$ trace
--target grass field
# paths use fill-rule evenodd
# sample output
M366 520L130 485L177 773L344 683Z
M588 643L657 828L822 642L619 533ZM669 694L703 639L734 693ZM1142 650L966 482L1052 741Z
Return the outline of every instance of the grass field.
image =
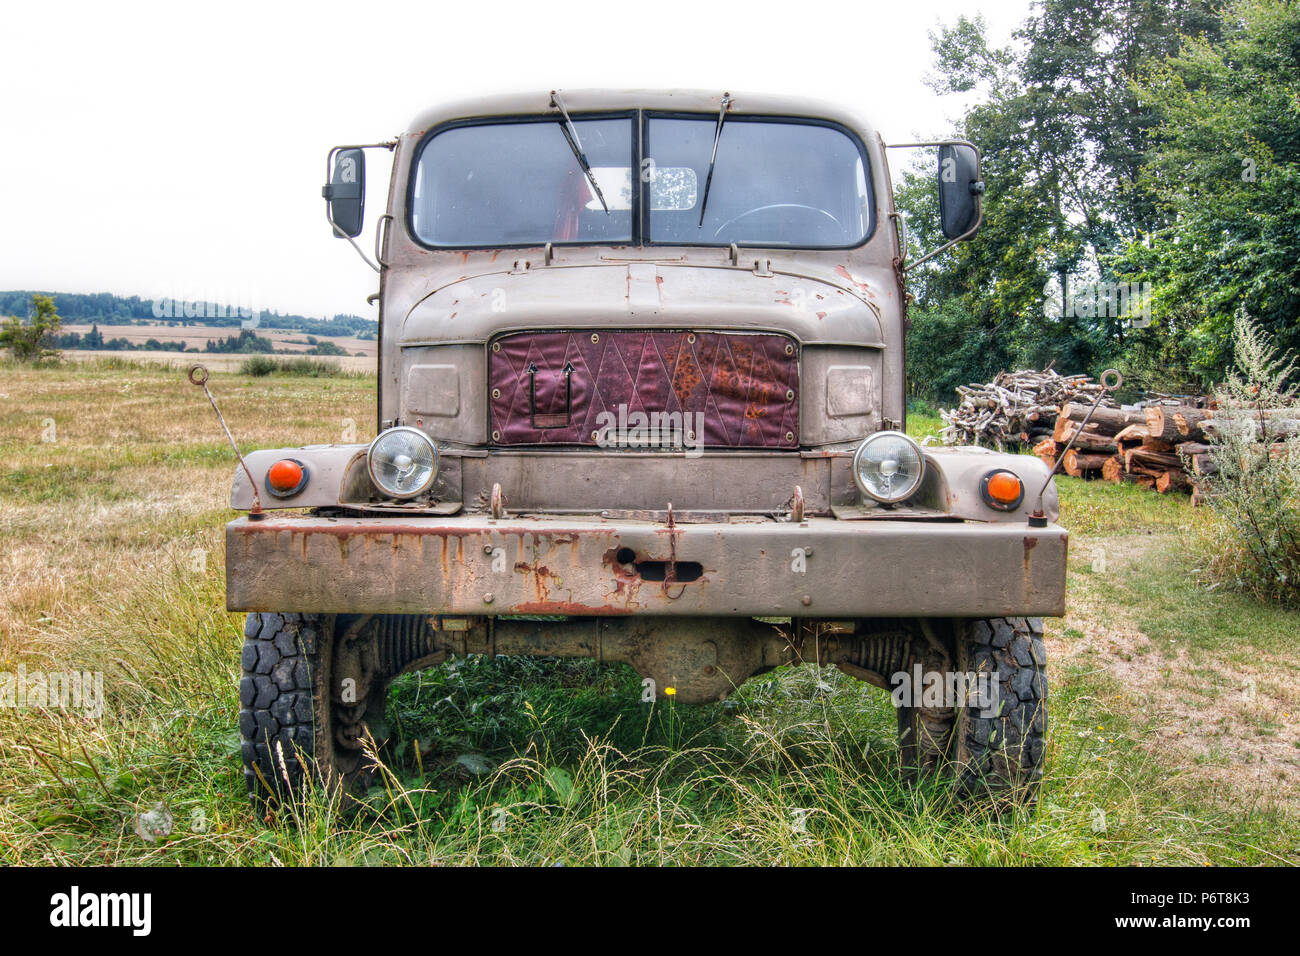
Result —
M0 863L163 864L870 864L1300 864L1300 670L1296 653L1299 618L1203 585L1197 555L1215 533L1208 515L1179 498L1063 479L1063 523L1071 529L1070 614L1047 622L1052 703L1047 774L1038 806L1000 816L959 805L942 783L911 789L900 780L892 707L886 694L831 672L792 668L754 679L729 703L689 708L641 704L639 677L622 666L506 659L461 661L401 679L389 703L394 739L382 755L388 771L361 812L346 815L316 792L269 819L256 819L244 793L235 720L242 618L225 612L221 526L229 519L230 453L202 394L175 369L94 362L40 371L0 368L0 671L101 671L106 709L100 717L0 706ZM212 386L244 449L372 437L374 378L247 377L214 371ZM171 819L168 837L136 832L141 813ZM931 434L938 420L913 412L909 430Z

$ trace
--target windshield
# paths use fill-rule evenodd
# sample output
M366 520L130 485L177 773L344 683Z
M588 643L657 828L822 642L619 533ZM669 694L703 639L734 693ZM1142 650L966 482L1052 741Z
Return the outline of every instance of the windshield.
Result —
M611 210L604 212L558 122L553 120L456 126L439 133L426 143L417 161L411 219L413 231L420 240L431 245L458 246L539 245L549 242L626 243L633 239L629 176L622 203L618 184L606 183L610 168L628 170L632 159L631 118L574 121L579 140Z
M574 119L574 128L605 205L592 189L557 117L450 126L427 138L416 159L411 200L411 227L416 238L427 245L446 247L493 247L552 243L788 246L804 248L850 247L861 244L871 232L871 205L866 162L858 140L836 126L799 120L728 116L721 130L702 224L699 217L717 128L716 116L651 117L646 122L643 154L634 153L635 118L626 117Z
M857 143L835 127L802 123L728 117L718 137L713 178L702 224L697 203L687 210L650 210L649 240L660 244L723 244L812 247L845 247L860 244L868 235L869 209L864 161ZM694 168L702 183L707 175L716 129L715 118L651 119L647 127L647 152L659 166Z

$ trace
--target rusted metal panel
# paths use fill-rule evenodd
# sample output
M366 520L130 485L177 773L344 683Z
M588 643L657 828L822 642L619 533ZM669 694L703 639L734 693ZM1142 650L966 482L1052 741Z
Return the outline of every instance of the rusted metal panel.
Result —
M446 518L332 518L276 516L260 521L240 519L227 526L227 595L230 610L514 615L529 614L616 616L635 614L838 617L1058 615L1063 613L1066 535L1062 528L1030 529L1019 523L848 522L813 518L799 524L771 521L678 525L582 518L492 520L477 516ZM639 562L695 563L701 571L693 581L651 581L636 570Z
M693 448L720 447L792 448L798 445L799 359L797 343L789 335L773 332L738 333L673 330L603 329L511 333L493 338L489 360L492 442L504 445L652 446L666 443Z

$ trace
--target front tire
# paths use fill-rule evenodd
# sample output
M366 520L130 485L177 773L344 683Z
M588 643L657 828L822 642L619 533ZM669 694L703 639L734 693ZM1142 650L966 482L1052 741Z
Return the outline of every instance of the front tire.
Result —
M969 621L957 628L959 666L969 673L990 675L998 688L998 703L989 717L974 707L966 707L956 713L955 749L959 786L963 793L974 796L1008 797L1026 802L1035 801L1042 777L1046 747L1047 709L1046 651L1043 639L1041 619L1017 617Z
M365 764L361 739L367 731L382 740L382 720L387 682L352 665L339 671L355 675L351 681L335 680L341 649L354 647L361 639L364 621L350 626L333 616L289 613L252 613L247 617L241 663L239 728L246 786L255 805L276 805L301 791L311 779L340 790L349 799L364 781Z
M945 767L953 769L959 793L964 797L1033 803L1043 776L1047 722L1046 652L1043 640L1041 619L1018 617L953 621L951 632L941 637L931 633L932 640L915 639L905 669L909 675L918 663L925 674L956 672L987 680L997 699L987 707L973 700L962 706L909 706L897 708L899 739L904 769L913 777L932 776Z

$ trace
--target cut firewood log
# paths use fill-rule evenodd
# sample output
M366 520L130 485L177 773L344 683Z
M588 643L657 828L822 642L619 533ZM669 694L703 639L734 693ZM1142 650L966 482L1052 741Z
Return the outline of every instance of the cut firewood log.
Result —
M1181 455L1192 456L1206 454L1210 451L1210 446L1202 442L1190 441L1177 444L1174 449Z
M1186 475L1180 470L1170 469L1155 479L1155 490L1162 494L1177 490L1184 490L1192 486Z
M1085 452L1111 454L1117 451L1118 447L1113 437L1085 431L1068 436L1065 440L1056 442L1059 447L1064 447L1068 443L1072 447Z
M1101 470L1103 479L1109 482L1116 483L1123 481L1125 477L1124 464L1121 458L1117 454L1107 458L1103 464Z
M1127 449L1123 454L1126 470L1130 472L1141 471L1148 473L1152 471L1158 472L1172 469L1182 471L1182 462L1178 455L1170 452L1158 452L1140 446Z
M1055 465L1057 456L1059 452L1057 444L1052 439L1048 438L1041 441L1032 448L1033 454L1038 457L1050 468Z
M1097 472L1101 470L1106 462L1114 456L1108 454L1088 453L1072 448L1064 456L1062 466L1066 474L1076 477L1082 477L1087 473Z
M1173 417L1176 429L1180 436L1190 441L1203 441L1205 436L1200 427L1200 422L1213 417L1213 411L1207 409L1188 407L1180 407L1173 411Z
M1178 430L1173 415L1181 406L1150 405L1144 410L1146 422L1150 437L1174 444L1183 437Z
M1136 445L1150 438L1150 432L1145 424L1132 424L1119 431L1115 436L1117 444L1125 444Z
M1079 422L1058 418L1051 437L1058 442L1062 443L1069 440L1073 436L1077 434L1101 434L1105 433L1101 426L1094 422L1089 422L1086 426Z
M1213 440L1223 435L1228 426L1228 421L1239 422L1242 429L1252 429L1255 440L1259 440L1265 428L1270 441L1294 437L1300 433L1300 419L1282 418L1272 418L1263 423L1254 418L1237 418L1232 419L1214 418L1204 420L1200 424L1202 430L1209 439Z
M1199 476L1209 476L1217 473L1218 469L1217 465L1213 460L1210 453L1191 455L1191 466L1194 473Z
M1111 407L1098 407L1088 422L1098 424L1102 430L1110 434L1114 434L1130 424L1145 423L1144 413L1139 410L1128 410ZM1060 408L1059 418L1069 421L1080 422L1087 416L1090 406L1076 403L1069 403Z

